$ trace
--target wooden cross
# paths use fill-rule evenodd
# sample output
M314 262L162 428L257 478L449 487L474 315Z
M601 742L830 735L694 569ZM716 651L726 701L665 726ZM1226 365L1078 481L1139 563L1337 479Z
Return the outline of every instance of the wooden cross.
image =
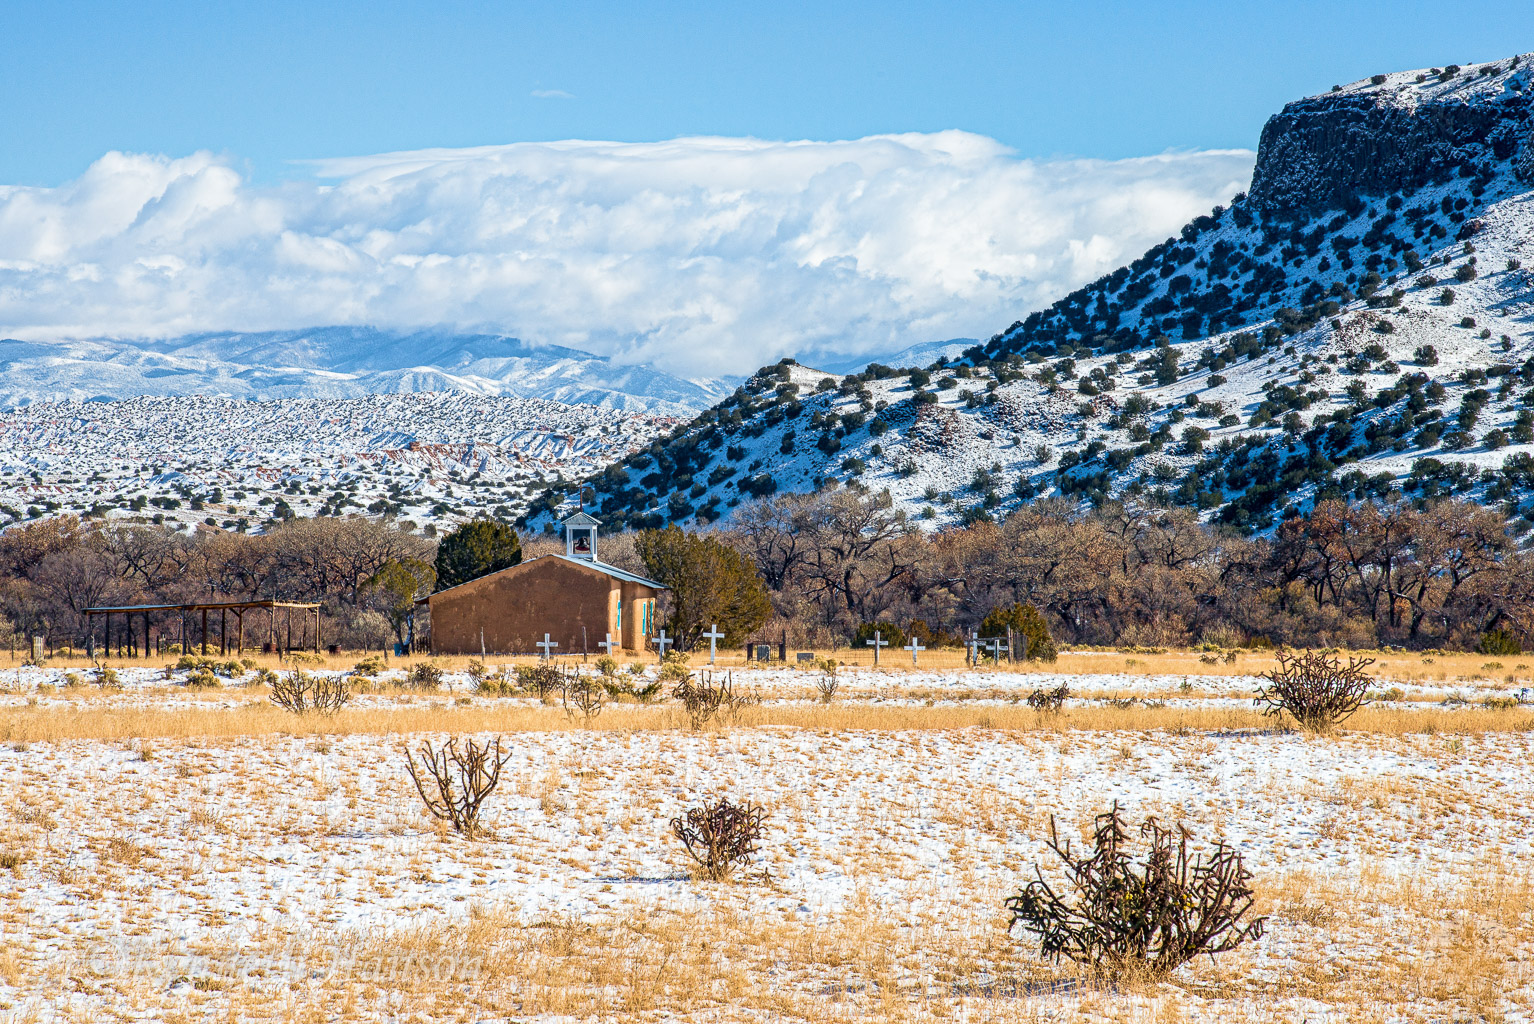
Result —
M912 652L913 663L913 667L918 666L918 656L919 652L927 648L920 644L919 639L913 636L910 643L904 649Z
M556 642L551 642L549 633L545 633L544 640L536 643L535 646L541 649L541 659L548 660L551 654L552 649L560 645Z
M604 641L598 642L597 646L604 649L607 655L611 657L614 650L620 646L619 642L613 641L611 633L606 633Z
M972 634L965 646L969 649L970 662L973 666L978 663L978 651L980 643L977 632L972 630Z
M1000 638L996 638L990 641L989 645L992 651L993 662L999 666L999 657L1001 652L1007 649L1007 644Z
M672 639L668 639L665 630L661 629L656 637L652 638L652 642L657 646L660 661L664 662L665 651L665 647L676 642Z
M874 664L876 668L880 662L880 649L884 646L888 646L890 642L882 640L882 633L876 630L873 639L865 641L865 644L874 647Z
M710 655L709 662L711 666L715 663L716 647L717 641L724 638L725 634L717 630L717 624L711 624L710 630L701 635L707 637L710 642Z

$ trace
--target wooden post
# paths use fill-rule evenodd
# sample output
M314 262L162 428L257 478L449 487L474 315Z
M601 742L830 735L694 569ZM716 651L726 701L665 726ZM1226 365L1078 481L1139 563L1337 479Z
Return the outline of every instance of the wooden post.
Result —
M144 637L145 659L148 660L151 656L150 617L147 611L144 614ZM130 630L131 628L131 618L130 620Z
M226 657L228 653L227 640L227 609L220 609L220 654Z
M320 653L322 648L321 639L321 627L320 608L316 607L314 610L315 622L315 653Z
M207 656L207 636L208 614L207 608L203 608L201 611L200 651L202 656Z
M237 624L237 654L243 654L243 609L236 610Z
M104 646L106 657L110 657L112 652L110 645L111 634L110 630L111 616L110 612L105 612L104 637Z

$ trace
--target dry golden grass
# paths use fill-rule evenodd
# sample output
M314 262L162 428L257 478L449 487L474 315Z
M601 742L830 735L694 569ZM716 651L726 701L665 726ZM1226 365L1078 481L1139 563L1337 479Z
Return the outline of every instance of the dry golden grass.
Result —
M294 716L242 693L243 701L232 707L171 709L106 707L85 700L64 708L24 707L0 710L0 742L29 743L71 740L173 740L270 735L319 735L517 732L625 732L687 729L686 716L674 705L613 704L588 723L559 708L485 698L462 699L443 695L418 697L388 705L344 710L332 717ZM725 733L734 728L786 727L815 730L938 731L971 728L1034 732L1087 731L1201 732L1268 731L1276 725L1253 710L1238 708L1090 706L1054 714L1037 712L1021 704L981 705L894 706L842 701L829 705L801 703L769 704L719 716L705 730ZM1452 709L1390 705L1364 708L1345 722L1341 731L1398 736L1421 733L1468 734L1534 731L1534 710L1522 707Z
M964 669L982 678L991 671L1054 673L1072 675L1108 673L1146 676L1251 676L1271 670L1276 665L1272 651L1242 649L1211 652L1172 649L1160 653L1109 649L1063 650L1055 663L982 663L978 668L968 669L962 648L938 648L922 652L920 666L913 669L908 652L884 650L879 669L893 674ZM1490 656L1471 652L1433 653L1364 650L1342 654L1375 659L1369 671L1383 682L1433 684L1488 680L1506 686L1534 684L1534 655ZM238 656L260 667L282 672L295 667L347 670L364 658L380 658L380 652L344 651L336 655L298 651L296 659L247 651ZM402 658L384 656L389 668L407 670L415 664L430 661L450 672L464 672L478 657L413 655ZM873 668L871 649L840 648L814 651L817 658L832 658L848 666ZM86 676L95 663L80 652L60 652L49 659L48 666L72 670ZM176 655L159 655L148 659L108 657L98 661L113 668L159 667L176 662ZM764 667L761 662L747 662L741 649L718 650L717 668ZM490 664L529 664L539 660L534 656L490 655ZM809 675L818 671L793 660L797 651L790 648L788 663L771 661L765 667L799 669ZM656 654L629 651L618 659L622 663L655 664ZM598 652L559 659L568 663L594 664ZM692 653L690 661L695 668L708 666L707 651ZM211 647L209 658L233 658L234 654L221 656ZM9 664L21 665L15 656ZM777 644L771 645L776 659Z

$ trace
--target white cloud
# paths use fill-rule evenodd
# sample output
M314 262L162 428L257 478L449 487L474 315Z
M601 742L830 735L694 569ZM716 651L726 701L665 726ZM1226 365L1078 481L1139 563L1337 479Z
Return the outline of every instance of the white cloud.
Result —
M641 144L576 141L401 153L315 162L315 180L255 188L220 158L106 154L77 180L56 188L0 187L0 335L31 339L170 336L197 330L259 330L350 322L395 327L454 325L643 360L683 373L744 372L788 354L885 352L932 339L987 336L1074 287L1111 270L1246 186L1254 155L1246 151L1187 153L1117 161L1029 161L985 137L951 130L833 142L773 142L734 138L691 138Z
M530 96L534 98L545 99L573 99L574 95L564 90L556 89L535 89L531 91Z

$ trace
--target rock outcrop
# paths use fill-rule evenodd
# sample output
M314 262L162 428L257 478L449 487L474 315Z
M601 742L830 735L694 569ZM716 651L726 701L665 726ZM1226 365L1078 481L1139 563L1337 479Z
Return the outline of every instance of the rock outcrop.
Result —
M1329 93L1290 102L1264 126L1249 196L1253 211L1287 218L1316 210L1346 207L1355 198L1407 192L1455 178L1489 175L1494 164L1513 161L1522 181L1530 181L1534 168L1534 117L1530 83L1534 61L1516 57L1477 67L1432 69L1378 76Z

